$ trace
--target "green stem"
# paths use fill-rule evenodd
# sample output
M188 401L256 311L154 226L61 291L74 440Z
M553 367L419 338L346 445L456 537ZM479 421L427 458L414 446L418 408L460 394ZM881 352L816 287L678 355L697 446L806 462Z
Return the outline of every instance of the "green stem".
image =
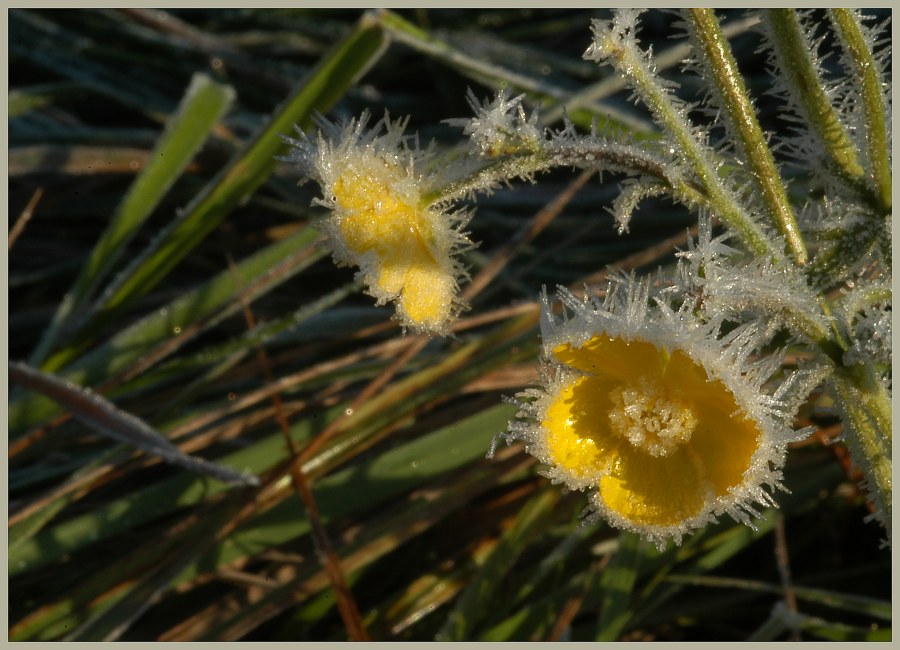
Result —
M839 304L841 310L846 314L848 319L865 308L883 303L890 303L892 299L892 289L887 280L873 282L871 285L859 288L843 297Z
M687 10L688 24L695 42L706 61L706 69L711 75L739 146L748 163L750 174L768 211L780 233L784 236L789 250L798 264L805 264L808 258L805 246L794 214L769 147L759 125L753 106L731 50L712 9L703 8Z
M891 416L890 398L868 363L867 365L848 368L837 368L831 379L835 394L844 412L846 439L856 464L861 468L881 522L890 532L892 507Z
M607 60L626 77L653 114L657 122L674 140L680 154L705 190L714 215L736 232L750 251L756 255L780 259L782 256L755 221L743 210L733 192L726 188L718 174L710 152L696 138L691 127L686 121L684 110L677 109L670 96L650 67L631 36L620 40L615 33L596 30L591 56L597 60Z
M892 184L886 123L884 98L879 77L879 68L864 36L858 15L851 9L831 9L830 14L837 33L855 67L854 71L858 79L865 115L868 155L884 212L890 212L892 204L891 191Z
M525 177L557 167L593 168L645 175L664 182L678 199L689 205L709 205L709 201L703 194L702 188L693 185L672 171L661 159L641 147L613 142L602 142L582 140L575 142L548 142L538 151L523 147L522 151L486 160L485 165L458 179L424 193L421 198L423 204L428 205L438 202L458 200L474 192L489 190L502 181Z
M824 84L819 75L807 41L794 9L770 9L763 13L770 31L773 48L777 57L780 70L785 78L787 86L803 117L830 157L837 172L843 179L855 187L864 182L865 172L860 162L854 145L824 89Z

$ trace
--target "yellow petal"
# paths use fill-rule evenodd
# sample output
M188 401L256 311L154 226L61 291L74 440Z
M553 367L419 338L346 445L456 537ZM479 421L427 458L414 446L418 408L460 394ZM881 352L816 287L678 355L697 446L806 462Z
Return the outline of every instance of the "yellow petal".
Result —
M551 353L562 363L593 375L603 375L631 383L644 375L657 375L661 373L663 360L658 349L651 344L641 341L627 342L620 338L613 338L603 335L595 335L578 349L567 343L556 346Z
M400 179L398 170L385 162L366 158L364 164L347 166L333 184L331 192L342 215L340 230L346 245L355 252L359 253L382 246L406 232L417 219L416 208L400 198L395 189Z
M542 424L545 437L544 443L550 457L549 461L577 480L596 479L615 465L623 442L621 438L610 433L607 414L610 406L608 397L612 384L606 379L594 377L580 377L561 389L545 412Z
M665 369L665 376L664 383L666 387L678 393L689 395L694 402L701 401L729 414L737 408L731 393L722 382L715 380L710 380L705 369L694 361L685 353L679 350L675 350L671 354Z
M728 415L713 407L698 408L700 419L689 444L704 467L706 477L716 495L721 496L727 493L729 489L741 483L746 472L750 467L751 460L759 445L760 433L751 420Z
M676 526L700 513L706 504L706 483L697 464L691 457L690 451L684 448L666 457L654 457L634 448L624 449L616 474L602 477L599 487L599 496L607 508L623 519L637 526Z
M408 268L399 302L402 313L414 324L431 329L437 329L451 317L456 285L453 275L433 263L412 266Z

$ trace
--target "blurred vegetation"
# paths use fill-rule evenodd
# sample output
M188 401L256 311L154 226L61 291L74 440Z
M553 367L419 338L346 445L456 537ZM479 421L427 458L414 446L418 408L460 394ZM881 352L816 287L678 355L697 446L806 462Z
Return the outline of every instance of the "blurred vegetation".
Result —
M625 237L616 235L607 209L616 194L615 178L556 173L480 200L470 231L480 247L467 255L471 275L500 268L446 340L408 336L356 286L352 269L336 269L318 243L311 186L298 186L296 172L276 159L294 123L308 129L316 111L335 119L370 111L412 116L409 129L445 147L462 136L441 120L469 116L466 88L485 98L502 86L527 94L549 122L561 118L563 104L580 128L598 121L653 138L653 125L607 72L581 59L595 12L580 10L400 10L396 11L284 10L10 10L9 15L9 356L101 395L122 412L140 417L184 452L261 478L260 486L233 486L175 466L105 437L40 392L13 385L9 395L9 635L11 640L534 640L679 640L890 639L890 561L848 461L832 405L816 396L798 424L818 431L790 451L780 510L766 512L754 530L727 520L662 551L601 524L581 524L586 495L559 491L519 447L501 447L492 461L484 455L515 409L501 400L536 380L538 293L542 285L599 283L612 268L639 269L671 264L694 217L663 202L642 206ZM721 12L752 93L761 99L771 83L744 13ZM672 16L650 13L648 35L672 78L679 78L677 43L668 39ZM767 129L786 128L763 98L760 115Z

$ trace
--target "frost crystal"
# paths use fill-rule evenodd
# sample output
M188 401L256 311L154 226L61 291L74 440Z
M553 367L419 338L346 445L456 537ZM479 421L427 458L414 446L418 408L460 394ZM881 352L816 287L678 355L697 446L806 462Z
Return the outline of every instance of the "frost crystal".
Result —
M677 254L682 259L678 269L682 291L699 298L698 306L708 318L715 320L730 319L739 322L755 319L773 328L780 326L795 332L826 332L830 323L822 313L817 296L808 284L801 270L789 263L753 258L740 261L738 252L724 243L729 236L711 237L711 224L708 218L701 217L699 235L697 242L689 240L688 249Z
M511 98L505 90L501 90L493 100L479 104L474 94L470 91L468 97L468 101L476 117L466 120L447 120L451 124L463 126L465 135L469 136L484 157L494 157L510 153L519 153L523 148L527 151L538 151L544 138L544 130L536 110L529 118L522 105L523 95Z

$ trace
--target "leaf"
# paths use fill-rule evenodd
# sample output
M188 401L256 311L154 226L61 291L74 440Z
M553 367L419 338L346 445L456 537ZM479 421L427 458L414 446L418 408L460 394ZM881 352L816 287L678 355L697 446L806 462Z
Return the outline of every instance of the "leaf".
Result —
M450 612L436 637L437 641L456 641L467 640L476 623L488 613L490 604L505 574L510 570L518 555L522 553L531 537L539 530L545 527L560 496L560 491L552 486L542 490L524 505L510 528L505 531L480 568L467 584L455 606Z
M177 341L182 344L215 321L241 309L240 288L235 286L235 276L239 277L246 288L244 296L248 303L285 281L323 256L324 252L312 249L320 234L312 228L306 228L289 237L272 244L239 263L234 271L226 269L206 283L182 294L174 300L115 334L106 342L82 357L57 374L73 384L95 385L107 380L144 359L155 349L160 359L178 349L172 345L176 329L183 332ZM58 413L60 409L53 401L38 395L26 395L10 401L8 416L10 433L14 438L28 428Z
M616 641L633 614L629 607L641 558L644 553L646 545L635 533L622 532L619 537L620 541L618 550L603 572L600 579L600 588L603 593L602 605L596 641Z
M324 524L354 513L363 512L409 492L421 485L483 457L493 435L504 427L515 409L508 405L498 405L322 479L316 485L316 499ZM178 481L181 492L174 492L176 480L172 479L166 487L156 486L89 513L48 530L23 545L9 563L10 571L36 567L75 548L74 540L80 540L79 546L108 536L113 530L122 530L124 519L130 527L142 521L132 516L132 511L146 513L151 507L158 516L184 504L187 491L184 480ZM170 581L172 585L178 585L212 569L310 533L310 523L298 499L285 499L273 508L257 516L207 552ZM14 625L11 637L18 640L52 638L96 615L122 598L136 585L132 582L123 589L112 589L126 577L119 572L110 572L105 580L94 582L87 591L79 587ZM258 462L277 462L277 444L284 455L284 441L280 433L273 435L266 454L257 453ZM205 479L194 478L191 497L194 501L211 496ZM117 560L123 567L144 566L142 557L126 556ZM86 609L72 605L76 601L84 603Z
M105 231L95 246L74 284L62 301L36 349L29 359L31 365L38 366L46 356L59 333L70 322L73 315L84 308L101 281L105 278L141 226L162 200L206 139L211 128L228 109L236 95L232 88L214 82L204 74L195 74L178 109L170 119L152 154L146 158L146 164L122 200Z
M89 389L66 382L54 376L34 369L22 363L9 361L9 376L12 381L45 395L67 408L75 417L116 441L129 444L168 463L180 466L193 472L206 475L229 484L248 485L259 485L259 480L256 476L236 471L226 467L184 454L157 431L138 418L116 407L102 396Z
M106 291L102 298L101 313L108 317L150 290L165 276L236 207L244 201L265 181L276 165L276 156L286 148L281 136L292 131L295 125L308 126L314 113L327 111L356 79L379 57L385 41L377 21L369 14L365 14L351 33L336 44L334 48L298 86L296 90L230 164L219 173L160 235Z

